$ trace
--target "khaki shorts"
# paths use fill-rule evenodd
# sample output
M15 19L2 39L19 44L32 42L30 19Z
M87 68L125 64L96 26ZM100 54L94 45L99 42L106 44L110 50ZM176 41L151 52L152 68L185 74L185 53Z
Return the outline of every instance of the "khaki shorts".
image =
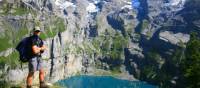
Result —
M31 58L29 61L28 68L29 66L29 72L33 72L38 71L41 69L42 69L43 65L42 67L43 61L42 63L41 57L33 57L35 58Z

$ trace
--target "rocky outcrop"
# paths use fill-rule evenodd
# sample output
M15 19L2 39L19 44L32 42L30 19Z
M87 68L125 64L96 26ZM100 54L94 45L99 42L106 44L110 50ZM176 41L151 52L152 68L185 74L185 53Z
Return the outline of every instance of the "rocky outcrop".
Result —
M199 1L181 0L162 0L158 1L152 0L141 0L141 4L140 2L141 7L138 11L138 15L137 16L139 23L136 28L136 32L140 34L139 45L142 50L141 51L144 56L144 58L143 58L139 56L135 55L135 52L131 52L128 48L126 52L126 57L131 59L127 59L127 69L129 69L130 73L134 74L137 77L139 74L139 78L143 80L148 80L148 81L153 83L157 83L158 80L162 80L158 78L163 76L165 75L169 75L173 77L165 79L164 86L164 87L168 86L173 87L175 87L176 83L174 85L174 78L179 79L178 71L177 64L179 62L173 61L174 58L179 59L183 57L177 57L177 53L178 53L182 56L184 54L179 51L184 52L184 48L186 43L187 43L190 38L189 34L193 31L199 33L197 30L199 29L196 25L195 21L199 20L199 16L195 15L195 13L189 11L189 9L193 11L197 11L200 10L196 6L198 5L193 2L197 3ZM149 70L148 76L145 76L146 72L144 71ZM173 83L169 82L169 83L165 81L168 80L173 80ZM198 16L194 18L190 18L190 16ZM158 63L157 64L151 65L149 65L154 63ZM165 71L165 73L159 72L160 71ZM173 71L172 69L176 69L177 71ZM193 6L190 4L193 3ZM193 13L191 14L188 13ZM162 76L160 75L163 74Z
M178 45L178 42L180 45L180 42L185 44L186 43L189 41L190 36L187 34L178 33L176 34L171 33L168 31L164 31L166 32L162 32L158 35L161 36L159 38L164 41L167 42L169 42L175 45Z
M1 56L6 57L11 54L14 50L13 48L10 48L6 50L1 52L0 55Z

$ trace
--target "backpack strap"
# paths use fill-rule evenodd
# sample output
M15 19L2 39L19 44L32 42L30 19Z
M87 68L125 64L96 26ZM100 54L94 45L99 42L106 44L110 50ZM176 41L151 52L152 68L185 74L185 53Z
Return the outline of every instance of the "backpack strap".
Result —
M23 64L20 60L21 64L21 68L23 72L23 65L22 67Z

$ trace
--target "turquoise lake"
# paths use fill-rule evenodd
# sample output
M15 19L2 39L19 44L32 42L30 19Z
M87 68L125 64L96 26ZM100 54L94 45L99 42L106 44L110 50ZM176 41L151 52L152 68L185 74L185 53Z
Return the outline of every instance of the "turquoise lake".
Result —
M75 77L71 77L67 79L61 80L56 83L57 84L65 88L158 88L155 86L151 85L144 82L136 81L131 81L118 79L110 76L73 76Z

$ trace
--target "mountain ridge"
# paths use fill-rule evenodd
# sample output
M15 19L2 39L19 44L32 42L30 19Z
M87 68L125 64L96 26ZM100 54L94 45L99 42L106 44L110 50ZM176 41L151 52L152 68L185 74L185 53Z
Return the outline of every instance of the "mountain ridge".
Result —
M174 57L176 53L181 55L183 54L178 52L184 52L186 45L190 38L190 32L194 31L198 32L199 27L198 23L200 19L198 15L199 11L198 2L194 0L191 1L187 0L139 0L141 1L133 0L88 0L46 0L42 1L38 0L17 0L15 1L9 0L0 1L0 30L1 28L0 40L6 43L0 44L0 59L2 69L0 75L5 75L2 80L16 84L23 82L27 68L27 65L24 66L22 71L17 60L17 53L14 49L15 45L24 37L29 35L34 26L40 26L44 32L41 36L48 48L43 55L43 59L45 59L46 79L53 83L61 79L79 74L96 74L96 71L103 70L110 72L113 74L125 74L134 78L164 87L176 87L176 82L179 77L178 70L176 66L179 62L173 60L173 58L179 60L181 57ZM17 78L13 77L12 74L20 72ZM133 3L131 7L131 2Z

